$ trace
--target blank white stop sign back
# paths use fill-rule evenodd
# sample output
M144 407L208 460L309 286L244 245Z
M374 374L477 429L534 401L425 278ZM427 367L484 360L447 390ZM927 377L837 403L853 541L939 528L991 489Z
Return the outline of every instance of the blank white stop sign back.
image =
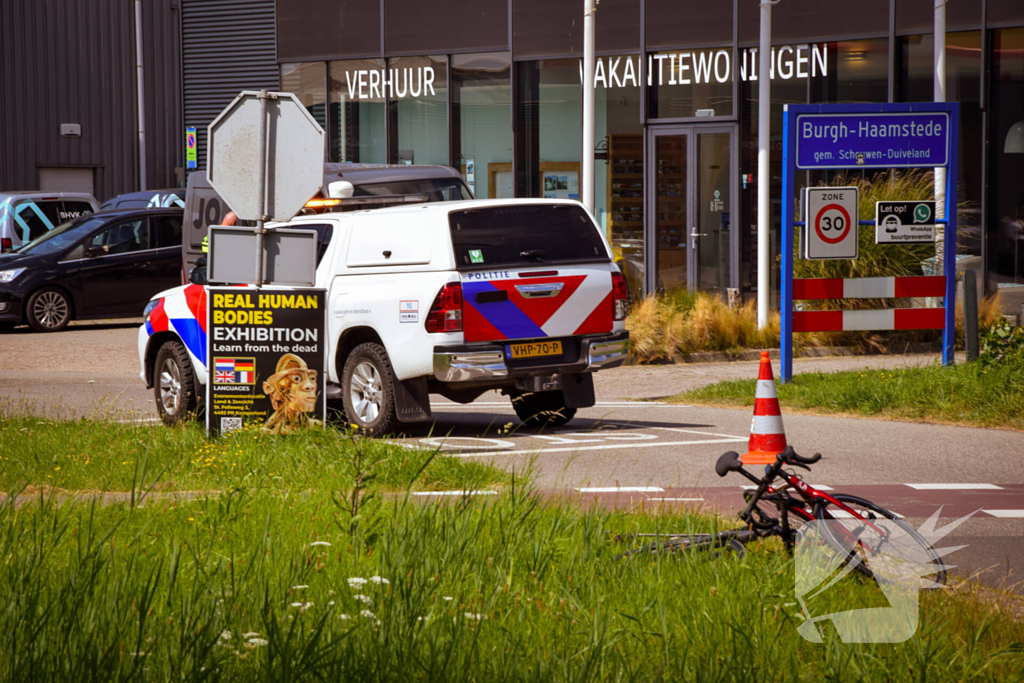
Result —
M858 215L859 193L858 188L848 187L817 187L805 189L805 258L825 260L854 259L858 257Z

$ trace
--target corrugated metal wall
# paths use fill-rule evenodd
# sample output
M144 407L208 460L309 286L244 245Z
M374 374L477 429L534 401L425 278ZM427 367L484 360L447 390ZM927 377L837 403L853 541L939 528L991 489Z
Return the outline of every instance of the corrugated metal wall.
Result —
M180 0L145 0L143 7L143 61L145 70L147 183L149 189L177 187L183 183L184 175L179 176L176 170L184 167L184 130L181 119L181 56L180 33Z
M137 189L136 120L136 90L134 68L134 3L127 0L3 0L0 4L0 135L5 147L0 157L0 190L38 188L38 167L57 166L94 167L94 193L99 200ZM146 23L145 38L147 42L148 166L151 187L174 185L174 166L179 165L172 128L178 128L179 93L176 0L146 0L143 13ZM60 123L79 123L83 129L81 138L65 138L60 135Z
M276 23L275 0L182 0L182 47L184 76L183 83L184 127L195 126L197 131L198 168L206 167L206 127L222 111L241 90L261 89L278 90L280 79L276 53Z

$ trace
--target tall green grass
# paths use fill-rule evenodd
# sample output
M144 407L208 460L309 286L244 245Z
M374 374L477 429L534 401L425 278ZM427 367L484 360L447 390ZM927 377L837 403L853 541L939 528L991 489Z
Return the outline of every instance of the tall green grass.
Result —
M793 595L793 563L777 545L754 545L744 560L693 561L670 555L615 558L623 548L613 540L619 532L709 530L715 521L703 517L612 512L544 504L518 481L500 498L425 504L402 499L369 505L354 519L334 496L321 492L290 496L278 490L244 489L189 503L148 503L144 506L57 505L47 500L16 506L12 497L0 505L0 649L0 680L7 681L475 681L821 681L1022 680L1024 626L971 589L923 595L920 633L898 645L845 645L833 638L820 646L803 641L795 631L801 620ZM846 604L875 604L881 591L873 582L851 575L834 597Z
M274 486L297 490L313 488L343 488L351 485L357 475L352 469L353 456L361 453L376 480L384 487L402 488L430 460L419 482L426 487L466 489L507 481L508 475L490 465L403 447L385 440L360 438L343 428L312 430L283 437L251 429L210 440L201 425L193 423L175 428L86 420L60 420L0 411L0 487L7 489L27 484L71 490L128 491L140 481L163 490L217 490L239 486Z
M977 363L961 364L948 368L937 365L924 367L886 370L864 370L829 373L799 373L790 383L778 385L779 399L784 408L817 412L833 416L839 413L883 417L900 420L944 422L976 426L1024 429L1024 362L1009 362L988 366ZM755 393L755 379L720 382L678 395L669 401L734 406L753 406Z

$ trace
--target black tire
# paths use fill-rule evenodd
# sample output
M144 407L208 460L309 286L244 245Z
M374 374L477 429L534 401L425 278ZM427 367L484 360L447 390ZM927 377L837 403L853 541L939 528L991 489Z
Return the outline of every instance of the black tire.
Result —
M41 289L33 293L28 300L25 314L26 320L30 327L37 332L56 332L65 329L73 317L72 301L67 293L62 290L50 287Z
M394 375L387 352L382 345L374 343L364 343L354 348L344 363L341 386L346 419L363 433L370 435L382 435L391 433L397 426L397 416L395 404Z
M156 357L153 380L155 401L160 418L167 426L174 426L195 418L197 405L197 384L190 357L182 343L178 341L168 341L161 346Z
M748 530L737 530L733 532L723 532L726 536L705 534L674 536L664 536L662 540L650 543L618 555L616 560L635 555L650 555L667 552L682 554L684 559L694 559L706 561L715 560L731 552L737 559L742 560L745 556L745 543L756 538L756 534Z
M826 540L835 550L859 556L856 569L867 576L873 576L872 562L902 560L907 563L907 571L913 571L916 565L930 563L940 568L942 563L939 556L913 526L899 518L896 514L863 498L841 493L832 495L837 500L869 520L882 518L890 521L879 527L883 532L894 525L904 532L892 541L899 546L886 546L887 541L876 531L858 520L849 518L849 514L824 500L818 500L814 510L815 518L819 521L833 521L821 525ZM851 549L848 541L845 545L832 525L840 525L863 540ZM936 569L931 580L940 585L944 585L946 581L945 569ZM891 567L888 569L898 571L900 567Z
M559 390L541 392L516 392L511 395L512 405L517 415L525 425L533 427L558 427L566 424L576 415L576 408L566 408L563 392Z

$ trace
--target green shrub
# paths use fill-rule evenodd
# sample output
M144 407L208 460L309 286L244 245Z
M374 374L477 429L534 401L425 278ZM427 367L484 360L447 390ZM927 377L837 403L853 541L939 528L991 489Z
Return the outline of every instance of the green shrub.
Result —
M991 365L1011 363L1016 364L1024 364L1024 328L1013 328L1006 319L1002 318L988 329L981 337L979 360L982 364Z

